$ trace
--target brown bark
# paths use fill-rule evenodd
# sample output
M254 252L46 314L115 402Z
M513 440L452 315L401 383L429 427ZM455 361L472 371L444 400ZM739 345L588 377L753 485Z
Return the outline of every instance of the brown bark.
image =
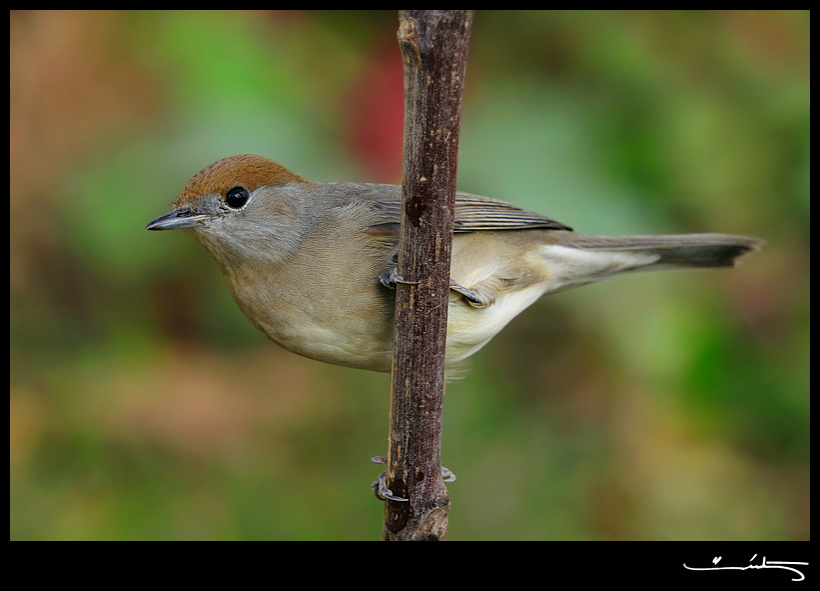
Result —
M402 230L398 256L398 274L404 281L397 281L390 425L388 448L387 483L393 494L409 501L386 500L383 540L441 540L446 532L449 507L449 495L441 476L441 416L444 388L444 364L449 288L449 278L460 120L468 44L473 15L472 11L400 11L399 41L405 72L405 115Z

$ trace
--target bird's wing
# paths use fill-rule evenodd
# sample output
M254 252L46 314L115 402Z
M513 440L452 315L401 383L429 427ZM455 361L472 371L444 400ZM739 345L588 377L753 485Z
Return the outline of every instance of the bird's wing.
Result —
M570 227L557 221L537 213L527 211L502 201L463 193L456 193L454 232L465 232L538 228L571 231ZM393 199L381 200L373 201L380 210L379 216L382 220L377 226L383 231L388 232L397 228L401 219L401 201Z
M533 228L541 228L572 231L571 228L557 221L537 213L527 211L502 201L463 193L456 193L454 231L461 232Z

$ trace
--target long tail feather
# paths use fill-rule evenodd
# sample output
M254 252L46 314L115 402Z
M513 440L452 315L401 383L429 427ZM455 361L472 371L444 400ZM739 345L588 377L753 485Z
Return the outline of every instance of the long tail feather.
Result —
M562 244L585 250L653 253L659 255L658 260L646 266L647 270L663 268L711 268L735 266L743 256L758 249L764 241L751 237L714 233L702 234L617 236L600 236L574 235Z

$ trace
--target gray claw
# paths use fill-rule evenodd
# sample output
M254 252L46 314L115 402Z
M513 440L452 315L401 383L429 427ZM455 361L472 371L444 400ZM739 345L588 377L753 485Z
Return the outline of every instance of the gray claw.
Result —
M391 500L401 502L409 501L410 500L393 494L392 490L387 487L386 472L382 472L375 481L371 484L371 488L378 499L383 500ZM387 464L387 457L381 456L375 456L371 458L371 462L378 464Z
M401 276L397 274L397 267L391 267L388 274L379 276L378 279L384 286L390 289L395 289L395 285L399 283L411 285L419 285L420 282L416 281L407 281Z
M386 480L386 472L382 472L375 481L371 484L371 488L378 499L383 500L390 500L400 502L407 502L409 499L393 495L392 491L387 487Z
M453 291L462 295L472 307L483 308L492 303L494 299L489 299L483 296L478 292L460 285L451 278L449 288Z

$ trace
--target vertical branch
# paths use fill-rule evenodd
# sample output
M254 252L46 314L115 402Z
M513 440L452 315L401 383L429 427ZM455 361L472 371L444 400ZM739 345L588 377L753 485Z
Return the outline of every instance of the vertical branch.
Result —
M446 531L450 497L441 477L441 416L444 388L444 363L459 130L468 44L473 11L400 11L399 43L404 64L405 90L405 114L402 227L398 258L398 274L404 279L397 284L387 477L387 485L395 495L409 501L386 500L383 536L386 540L442 539Z

